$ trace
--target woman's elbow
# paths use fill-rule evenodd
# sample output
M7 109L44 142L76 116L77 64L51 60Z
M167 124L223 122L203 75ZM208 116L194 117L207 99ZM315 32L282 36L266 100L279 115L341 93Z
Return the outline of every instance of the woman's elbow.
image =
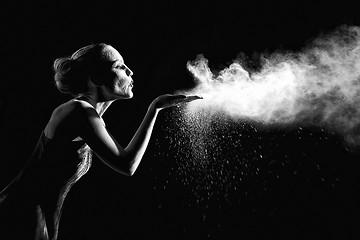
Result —
M131 164L116 164L112 163L112 164L106 161L104 161L106 165L107 165L112 169L121 174L127 176L133 176L136 170L136 167Z
M133 176L138 166L137 161L125 155L113 161L104 161L104 162L117 172L123 174L121 175L129 176Z
M130 177L134 175L135 171L136 170L130 167L125 167L127 168L121 167L122 168L116 167L118 168L113 168L115 171L125 176L126 176Z
M126 162L125 167L126 176L130 176L130 177L134 175L135 172L139 165L139 159L135 158L131 158L126 161L124 162Z
M133 176L137 168L137 166L133 164L130 164L120 170L119 172L120 172L126 176L130 176L129 177Z
M124 175L129 177L133 176L136 170L137 169L134 169L130 167L130 168L123 172Z

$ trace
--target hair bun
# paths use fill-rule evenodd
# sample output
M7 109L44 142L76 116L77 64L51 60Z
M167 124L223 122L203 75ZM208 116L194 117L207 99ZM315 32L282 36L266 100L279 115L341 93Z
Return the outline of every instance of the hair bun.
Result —
M65 74L69 71L74 67L74 62L76 61L68 57L63 57L65 58L59 58L54 61L54 65L53 66L55 73L60 74Z
M59 58L54 61L53 67L55 74L54 79L57 86L60 91L66 93L70 93L74 91L74 90L78 88L75 80L79 77L78 69L76 67L76 60L74 60L69 57L61 57L63 58Z

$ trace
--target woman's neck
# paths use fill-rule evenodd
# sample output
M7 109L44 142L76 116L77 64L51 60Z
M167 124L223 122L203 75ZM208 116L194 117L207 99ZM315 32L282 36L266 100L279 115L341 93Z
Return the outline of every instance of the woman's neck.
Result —
M99 115L102 116L107 109L111 104L114 101L107 101L105 102L101 102L97 103L95 108Z
M92 105L99 115L100 116L102 116L107 109L111 104L114 101L98 101L97 97L93 95L89 95L85 93L76 97L76 99L82 100L87 102Z

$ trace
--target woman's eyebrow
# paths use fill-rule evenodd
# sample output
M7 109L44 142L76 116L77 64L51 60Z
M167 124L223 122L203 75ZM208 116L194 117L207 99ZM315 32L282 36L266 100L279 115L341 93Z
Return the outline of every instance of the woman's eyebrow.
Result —
M118 60L111 61L112 65L115 65L117 63L123 64L124 62L117 59Z

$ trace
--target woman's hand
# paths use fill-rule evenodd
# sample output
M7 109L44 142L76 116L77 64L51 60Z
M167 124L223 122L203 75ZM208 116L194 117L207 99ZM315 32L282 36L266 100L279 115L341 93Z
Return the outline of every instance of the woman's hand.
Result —
M190 102L198 99L202 99L202 97L194 95L189 96L183 95L176 95L166 94L158 97L152 102L152 104L155 108L155 109L159 110L170 107L178 105L182 103Z

